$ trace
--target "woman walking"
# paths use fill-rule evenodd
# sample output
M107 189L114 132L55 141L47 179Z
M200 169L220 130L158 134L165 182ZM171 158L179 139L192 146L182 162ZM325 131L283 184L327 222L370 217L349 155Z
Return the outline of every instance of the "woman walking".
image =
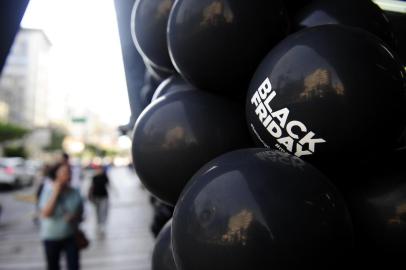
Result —
M109 207L108 198L108 194L109 196L108 190L110 183L106 170L103 166L96 167L95 175L93 176L91 185L89 191L89 200L94 204L96 212L97 224L97 232L101 235L103 235L105 231L105 227L107 220Z
M79 249L75 237L78 230L78 226L82 218L83 208L83 202L79 191L70 187L69 183L71 176L70 167L66 164L61 164L55 168L56 172L52 185L46 185L40 195L39 206L41 213L41 223L40 234L44 245L48 270L59 270L61 253L64 252L66 256L68 270L80 270L79 255Z

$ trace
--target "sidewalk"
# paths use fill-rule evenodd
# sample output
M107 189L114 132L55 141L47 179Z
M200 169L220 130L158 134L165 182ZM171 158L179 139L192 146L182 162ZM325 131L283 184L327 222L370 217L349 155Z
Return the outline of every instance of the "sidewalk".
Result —
M152 209L148 202L148 193L142 189L137 176L127 168L113 168L110 177L112 183L118 191L118 195L113 193L110 198L110 210L106 233L104 238L97 237L95 227L95 217L92 206L87 202L85 208L86 216L82 227L91 241L90 247L81 253L81 259L82 269L87 270L100 269L125 270L129 269L140 270L150 270L150 260L154 242L153 238L149 230L149 226L152 219ZM34 207L25 194L33 192L25 190L9 195L1 192L0 198L4 208L4 212L0 221L0 270L34 270L45 269L45 263L42 246L38 236L38 229L34 225L31 218ZM89 179L85 179L82 187L85 195L89 183Z

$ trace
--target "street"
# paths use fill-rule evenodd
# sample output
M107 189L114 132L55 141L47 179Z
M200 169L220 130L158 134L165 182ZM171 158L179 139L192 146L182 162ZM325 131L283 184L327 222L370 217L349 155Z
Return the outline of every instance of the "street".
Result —
M136 175L126 167L112 168L109 174L114 189L110 197L110 211L105 236L101 237L96 234L95 214L92 205L87 201L85 205L85 220L81 226L90 240L90 247L81 253L81 261L82 269L105 269L124 270L128 269L141 270L149 270L151 253L153 248L154 240L149 230L149 226L152 219L152 209L148 201L148 193L143 189ZM42 245L38 233L38 228L33 221L35 206L33 198L34 188L26 188L15 191L0 189L0 203L3 209L0 219L0 270L37 270L46 268ZM87 194L87 189L90 183L89 174L82 182L81 189L83 195ZM64 258L61 265L65 265Z

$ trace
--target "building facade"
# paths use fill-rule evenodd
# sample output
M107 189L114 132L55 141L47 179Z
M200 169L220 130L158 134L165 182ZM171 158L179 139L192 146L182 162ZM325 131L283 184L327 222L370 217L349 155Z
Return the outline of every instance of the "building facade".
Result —
M0 102L7 104L7 116L5 117L8 122L24 126L30 128L47 126L49 121L47 111L48 109L48 91L49 85L48 81L49 67L49 55L51 47L50 41L42 30L21 28L16 37L0 78Z

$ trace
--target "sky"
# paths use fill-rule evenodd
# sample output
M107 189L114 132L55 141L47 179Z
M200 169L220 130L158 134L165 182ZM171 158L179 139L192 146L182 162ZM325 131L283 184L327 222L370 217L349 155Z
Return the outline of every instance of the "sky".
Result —
M116 126L129 123L130 111L126 85L114 5L114 0L31 0L21 23L21 27L41 29L46 33L52 44L50 55L50 72L49 77L50 91L49 96L50 100L49 113L52 119L62 119L68 103L72 109L75 116L82 116L86 111L90 111L98 116L104 123Z

